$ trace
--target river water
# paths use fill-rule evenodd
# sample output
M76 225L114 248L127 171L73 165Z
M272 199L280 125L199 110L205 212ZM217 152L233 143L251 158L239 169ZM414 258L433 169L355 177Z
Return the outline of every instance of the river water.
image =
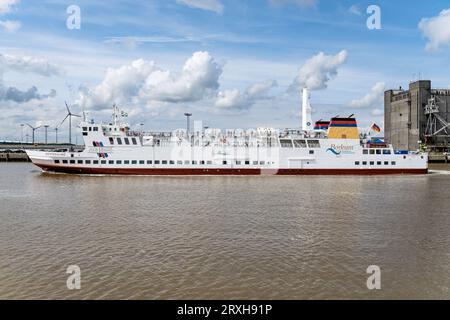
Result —
M0 299L290 299L450 299L450 172L443 168L429 175L352 177L326 176L282 177L272 176L250 177L164 177L78 176L45 174L30 164L0 164ZM68 265L78 265L81 271L81 290L69 290L66 285ZM369 265L378 265L381 270L381 290L368 290L366 281L369 276L366 272Z

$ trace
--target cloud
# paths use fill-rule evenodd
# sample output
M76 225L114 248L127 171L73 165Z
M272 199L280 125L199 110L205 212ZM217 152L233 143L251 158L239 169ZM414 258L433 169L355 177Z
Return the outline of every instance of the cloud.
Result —
M20 0L0 0L0 14L5 14L11 12L13 6L19 4L20 2Z
M371 114L374 116L383 116L384 114L384 110L382 109L376 109L372 110Z
M47 94L39 94L38 89L33 85L31 88L25 91L22 91L14 87L0 88L0 101L12 101L18 103L24 103L33 100L42 100L55 97L57 92L53 89Z
M360 9L357 5L353 5L349 8L348 12L354 15L361 16L362 14L361 10Z
M0 54L0 70L9 71L25 72L30 73L35 73L43 76L47 76L60 75L64 72L57 66L49 62L48 60L40 58L25 56L20 56L6 55Z
M312 90L319 90L327 88L327 82L337 75L339 67L340 67L346 62L348 54L346 50L343 50L336 55L327 55L321 52L306 61L304 65L300 68L297 76L294 80L290 87L289 91L297 92L302 88L306 87Z
M385 87L385 83L384 82L380 82L376 84L375 85L368 94L366 94L363 98L351 101L350 106L353 108L379 108L383 103Z
M302 7L312 7L317 5L318 1L319 0L270 0L271 3L275 5L294 4L295 4Z
M188 7L211 11L215 12L219 14L222 14L224 10L224 7L222 3L218 0L177 0L177 3L188 6Z
M423 18L420 22L418 26L424 36L428 39L428 43L426 45L426 51L435 51L439 49L443 45L450 45L450 9L442 10L438 16L430 18Z
M79 103L88 108L100 109L109 107L112 103L125 104L141 104L150 105L154 103L171 103L194 102L213 95L219 87L219 78L222 73L222 68L208 52L195 52L185 63L180 74L176 75L170 71L159 68L154 61L148 61L141 59L133 61L130 65L126 65L116 69L109 68L101 84L93 88L85 88L81 90Z
M277 82L273 80L269 80L261 83L256 83L249 86L243 94L239 89L228 90L222 91L218 93L217 98L215 102L215 106L222 109L231 110L244 110L248 109L259 100L270 99L269 93L272 88L277 86Z
M21 23L19 21L7 20L0 20L0 27L1 27L6 31L12 33L17 31L21 27Z

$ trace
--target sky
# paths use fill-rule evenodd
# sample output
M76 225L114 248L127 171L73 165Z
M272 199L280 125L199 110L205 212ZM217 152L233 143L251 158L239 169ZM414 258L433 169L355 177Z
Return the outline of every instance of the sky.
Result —
M68 0L0 0L0 140L20 140L22 135L21 124L49 125L49 142L54 140L54 128L59 126L60 140L67 140L68 123L60 124L66 115L65 100L75 114L84 111L97 121L110 122L113 103L129 113L127 120L134 129L143 123L146 130L172 130L185 127L184 112L191 112L194 120L202 120L205 126L224 129L266 127L295 128L301 125L301 89L306 86L310 89L314 120L355 114L362 128L374 122L383 127L383 95L385 90L408 86L410 82L419 79L430 79L437 88L450 88L450 5L448 1L411 2L404 0L365 1L349 0L143 0L130 1ZM44 141L44 130L36 130L36 141ZM371 4L379 8L379 20L374 18ZM379 28L368 27L379 21ZM32 133L25 126L24 135Z

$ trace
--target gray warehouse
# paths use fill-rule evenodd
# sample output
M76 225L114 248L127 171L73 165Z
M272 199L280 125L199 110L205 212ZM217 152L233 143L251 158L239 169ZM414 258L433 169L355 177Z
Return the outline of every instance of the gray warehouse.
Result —
M421 143L425 143L430 150L438 152L448 152L450 144L450 89L432 89L430 80L422 80L410 83L408 91L401 88L397 90L389 90L385 92L385 138L387 142L392 143L395 149L402 150L415 150L419 149Z

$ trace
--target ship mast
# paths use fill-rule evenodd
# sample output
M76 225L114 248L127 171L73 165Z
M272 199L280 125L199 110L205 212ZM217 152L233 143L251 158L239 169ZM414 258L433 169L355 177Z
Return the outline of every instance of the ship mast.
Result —
M302 114L302 130L308 132L312 131L312 111L310 103L310 95L309 91L307 87L303 87L303 93Z

